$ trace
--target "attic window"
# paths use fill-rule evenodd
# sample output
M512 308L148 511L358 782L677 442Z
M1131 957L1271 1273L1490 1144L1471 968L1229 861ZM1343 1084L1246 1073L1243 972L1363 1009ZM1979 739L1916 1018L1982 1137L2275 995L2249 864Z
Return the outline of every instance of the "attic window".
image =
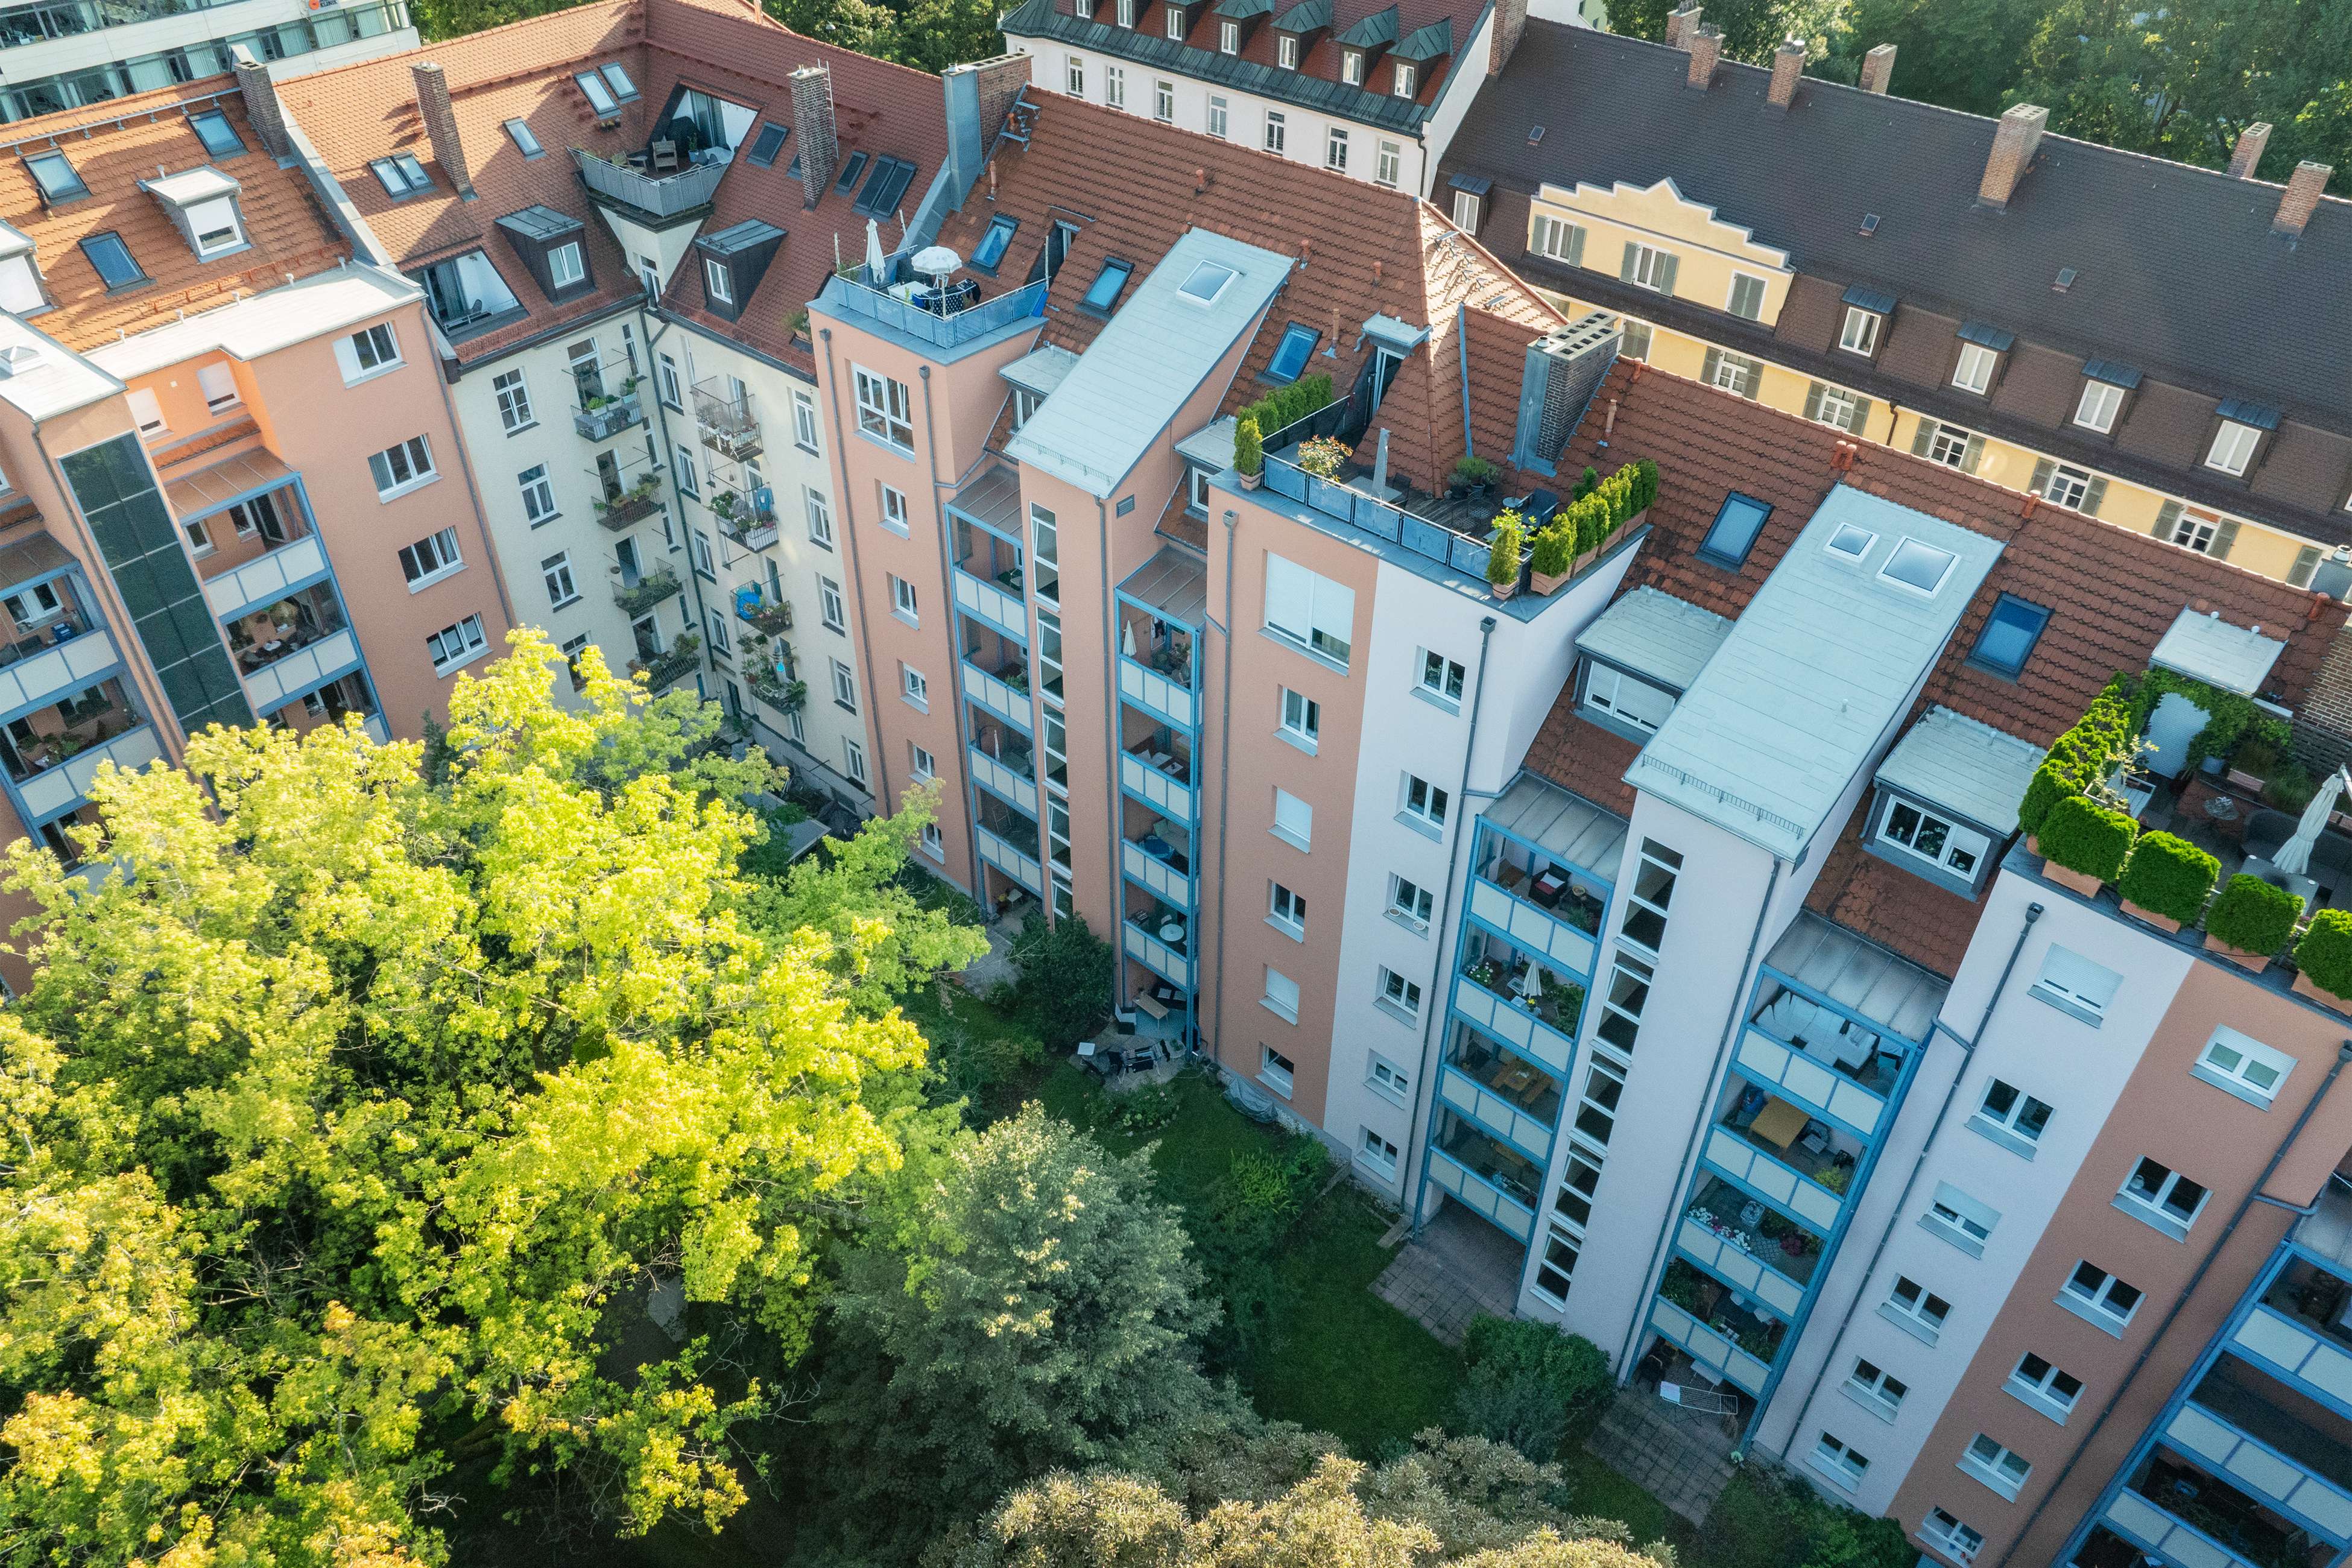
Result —
M575 81L588 100L593 111L601 118L615 115L618 111L618 101L601 78L596 73L580 73L575 78Z
M1196 303L1205 306L1214 302L1237 275L1232 268L1209 261L1198 262L1179 289L1180 294Z
M26 250L0 258L0 308L23 316L47 308L32 251Z
M243 142L225 114L215 109L190 116L190 123L208 154L216 158L240 154L246 151Z
M1364 58L1361 51L1350 49L1342 52L1342 82L1351 86L1360 86L1363 79Z
M1081 300L1082 309L1099 314L1109 314L1132 272L1132 263L1112 258L1107 261Z
M625 102L635 99L638 95L634 83L621 64L614 62L601 67L601 76L616 99Z
M1287 325L1267 368L1266 379L1282 383L1293 382L1303 372L1319 339L1319 332L1314 329L1293 321Z
M1907 537L1899 543L1879 574L1883 580L1923 595L1933 595L1958 560L1953 553Z
M790 127L771 121L762 125L748 156L753 165L763 168L772 167L789 136Z
M1837 528L1823 548L1830 553L1852 564L1861 562L1879 537L1876 533L1851 523L1845 523Z
M855 211L873 216L885 216L895 211L899 199L906 190L915 171L915 164L905 160L886 155L878 160L854 207Z
M846 195L856 186L857 180L869 160L870 154L864 151L856 151L850 154L834 188L835 195Z
M504 127L525 159L533 159L543 156L543 149L525 121L520 118L505 121Z
M65 155L59 152L45 152L26 158L26 165L37 182L45 200L51 204L80 198L89 195L88 188Z
M1415 68L1410 63L1399 62L1394 66L1393 96L1409 99L1415 94Z
M187 218L195 250L200 257L208 258L243 247L245 243L234 202L225 197L195 205L187 210Z
M1295 36L1284 35L1278 38L1277 66L1284 70L1294 70L1297 69L1298 40Z
M107 231L89 237L80 242L83 250L110 292L130 288L148 280L117 233Z
M992 272L1001 263L1018 227L1018 219L1005 216L997 216L992 219L991 225L974 249L971 261L972 267Z
M1769 504L1736 491L1728 491L1697 552L1701 558L1734 572L1743 566L1772 509Z
M397 199L429 191L432 187L431 178L413 153L400 153L371 163L370 167L388 195Z

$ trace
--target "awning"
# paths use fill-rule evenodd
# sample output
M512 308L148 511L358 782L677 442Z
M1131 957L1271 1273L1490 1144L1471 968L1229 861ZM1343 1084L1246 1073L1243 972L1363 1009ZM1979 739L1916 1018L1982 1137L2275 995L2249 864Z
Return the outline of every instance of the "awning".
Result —
M2084 372L2086 378L2129 390L2136 389L2142 379L2142 373L2137 368L2122 363L2105 359L2093 359L2085 362Z
M2280 413L2276 408L2237 398L2221 400L2217 411L2222 418L2266 431L2275 430L2280 421Z
M2184 609L2151 654L2150 663L2204 681L2222 689L2251 697L2260 689L2284 647L2284 639L2263 636L2258 628L2241 628L2221 619L2218 616Z
M266 448L252 449L166 486L166 496L180 521L188 522L220 510L238 499L289 482L295 474L281 458Z
M1847 289L1842 298L1843 303L1881 315L1892 314L1897 303L1895 296L1857 285Z
M1971 321L1962 323L1957 335L1963 341L1978 344L1996 353L2005 353L2014 344L2014 334L1980 321Z
M0 592L13 591L36 580L54 575L75 563L74 558L46 531L37 531L0 549Z

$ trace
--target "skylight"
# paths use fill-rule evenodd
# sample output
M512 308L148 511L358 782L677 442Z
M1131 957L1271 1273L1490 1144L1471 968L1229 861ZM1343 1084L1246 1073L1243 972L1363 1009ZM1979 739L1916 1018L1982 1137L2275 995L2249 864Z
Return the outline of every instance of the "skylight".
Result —
M835 195L845 195L856 187L857 180L870 158L870 154L863 150L852 153L845 163L842 172L834 187Z
M615 62L607 64L601 68L602 77L615 97L622 101L633 100L637 95L637 89L621 64Z
M748 156L751 163L764 168L772 166L789 136L790 127L771 121L762 125Z
M1099 313L1109 313L1132 272L1132 263L1114 258L1107 261L1081 300L1082 308Z
M90 193L64 153L57 152L44 152L26 158L26 166L37 183L45 200L53 203L82 197Z
M597 115L604 117L617 113L618 100L599 75L592 72L583 72L575 76L575 81Z
M1197 263L1192 272L1179 289L1180 293L1194 302L1204 305L1213 303L1237 275L1234 269L1217 263L1204 260Z
M146 276L133 260L126 246L118 234L108 231L89 237L80 242L81 247L97 270L109 291L115 291L145 281Z
M997 216L992 219L990 226L975 248L971 259L972 266L992 270L1000 264L1018 226L1018 219L1006 216Z
M1772 510L1769 504L1737 491L1728 491L1696 553L1703 559L1733 572L1742 568Z
M413 154L403 153L370 163L370 167L389 195L401 198L432 189L431 178Z
M1279 382L1292 382L1300 374L1312 353L1320 335L1316 330L1293 321L1287 325L1268 366L1266 374L1269 379Z
M534 159L543 155L543 148L524 121L519 118L505 121L504 127L525 159Z
M190 123L209 155L215 157L234 156L246 151L243 142L225 114L217 110L209 110L190 116Z
M1881 578L1920 594L1933 595L1958 559L1953 553L1908 537L1899 543L1880 574Z
M877 160L872 173L854 206L855 211L875 216L887 216L896 210L899 198L909 184L916 166L906 160L886 155Z
M1850 563L1858 563L1864 557L1878 537L1876 533L1851 523L1840 525L1824 546L1828 552Z

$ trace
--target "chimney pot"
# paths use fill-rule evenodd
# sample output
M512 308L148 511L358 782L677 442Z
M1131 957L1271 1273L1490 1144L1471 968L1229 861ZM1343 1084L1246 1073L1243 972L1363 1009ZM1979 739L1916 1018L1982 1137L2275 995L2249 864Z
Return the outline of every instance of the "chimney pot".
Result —
M2332 173L2331 165L2305 160L2298 163L2285 186L2273 223L2273 231L2284 235L2301 236L2319 202Z
M1998 210L2004 210L2034 155L2047 123L2048 110L2041 106L2020 104L2011 107L2000 117L1980 184L1977 205Z
M1769 107L1785 110L1792 106L1798 89L1806 58L1806 45L1800 39L1792 37L1785 39L1778 47L1773 58L1768 91Z
M245 45L233 45L232 49L233 70L242 97L247 120L268 154L281 161L292 157L291 142L286 129L282 108L268 69Z
M2252 179L2273 128L2269 122L2256 122L2246 127L2238 139L2228 170L2231 178Z
M815 208L835 176L839 153L829 68L820 64L797 68L789 76L790 100L794 130L800 140L799 154L805 208Z
M1688 49L1689 36L1697 25L1703 12L1700 5L1686 0L1668 15L1665 26L1664 43L1671 47Z
M1874 47L1865 54L1860 69L1859 85L1864 91L1884 96L1889 89L1892 70L1897 50L1895 44L1886 43Z
M412 76L416 90L418 105L436 159L463 200L474 200L476 193L470 182L445 73L437 63L427 61L413 64Z
M1720 53L1722 35L1712 26L1701 25L1693 27L1686 36L1689 58L1686 80L1688 86L1704 90L1710 86Z

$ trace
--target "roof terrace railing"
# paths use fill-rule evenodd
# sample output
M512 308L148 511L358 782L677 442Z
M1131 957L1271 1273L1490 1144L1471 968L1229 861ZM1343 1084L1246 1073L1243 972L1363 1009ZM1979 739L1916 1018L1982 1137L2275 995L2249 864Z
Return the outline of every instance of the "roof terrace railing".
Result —
M821 301L846 313L857 316L940 349L953 349L1030 317L1042 317L1047 282L1041 279L946 314L866 282L866 268L861 266L829 279ZM898 269L886 265L886 277Z
M730 165L723 163L690 164L676 173L657 177L612 162L584 149L571 149L583 181L592 195L601 196L658 217L677 216L709 204Z

